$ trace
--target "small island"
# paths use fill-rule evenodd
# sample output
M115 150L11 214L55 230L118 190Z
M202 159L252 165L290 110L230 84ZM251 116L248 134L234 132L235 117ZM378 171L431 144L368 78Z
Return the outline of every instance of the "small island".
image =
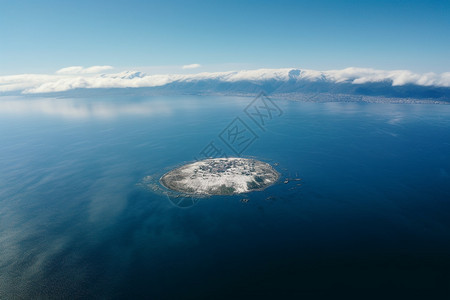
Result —
M262 190L275 183L279 179L279 174L273 167L266 163L254 159L236 158L217 158L213 159L208 159L188 164L173 170L163 175L160 180L161 184L165 187L172 190L188 194L205 195L229 195L250 192L256 190Z

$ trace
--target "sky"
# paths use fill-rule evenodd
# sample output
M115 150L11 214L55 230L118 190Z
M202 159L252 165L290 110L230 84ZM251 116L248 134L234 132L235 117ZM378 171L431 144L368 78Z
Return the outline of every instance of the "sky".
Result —
M113 66L115 70L140 69L152 73L163 73L240 70L245 69L294 67L318 70L328 70L354 67L393 70L405 69L415 72L430 72L441 73L450 71L450 1L345 1L195 1L83 1L44 0L36 1L10 1L0 0L0 75L6 75L30 73L53 74L59 69L74 66Z

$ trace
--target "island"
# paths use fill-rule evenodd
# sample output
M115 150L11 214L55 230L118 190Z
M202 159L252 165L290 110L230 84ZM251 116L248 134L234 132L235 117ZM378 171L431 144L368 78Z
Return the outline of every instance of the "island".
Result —
M231 158L218 158L208 159L184 165L165 174L161 177L160 182L163 186L169 189L186 194L207 195L230 195L250 192L257 190L262 190L275 183L279 178L279 174L270 164L253 159L239 158L233 157Z

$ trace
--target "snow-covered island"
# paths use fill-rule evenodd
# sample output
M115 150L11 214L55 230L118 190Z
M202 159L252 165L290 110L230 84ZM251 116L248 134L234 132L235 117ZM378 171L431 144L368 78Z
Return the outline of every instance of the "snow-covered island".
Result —
M167 188L180 192L189 194L208 195L227 195L244 193L256 190L261 190L271 185L279 179L279 174L273 167L266 163L254 159L234 158L217 158L215 159L208 159L188 164L173 170L162 176L160 180L161 184Z

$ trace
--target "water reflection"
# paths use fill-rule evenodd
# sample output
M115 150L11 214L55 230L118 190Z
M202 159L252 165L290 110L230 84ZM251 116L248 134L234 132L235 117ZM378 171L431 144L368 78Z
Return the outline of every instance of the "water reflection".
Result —
M0 101L0 114L17 115L44 115L78 119L89 118L114 118L120 116L129 116L138 115L142 116L161 115L170 115L174 109L170 105L164 101L155 100L126 102L122 101L87 101L83 99L65 99L47 98L29 99L8 97L8 98Z

